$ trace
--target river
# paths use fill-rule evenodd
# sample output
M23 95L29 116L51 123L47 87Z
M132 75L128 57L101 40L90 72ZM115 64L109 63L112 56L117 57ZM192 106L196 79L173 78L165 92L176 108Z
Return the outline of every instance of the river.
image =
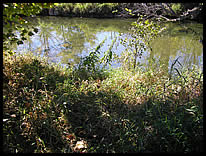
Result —
M127 34L131 24L136 19L108 19L86 18L53 17L41 17L31 18L31 24L39 29L38 33L32 36L28 36L28 39L23 44L12 48L18 53L22 53L30 51L34 53L35 55L46 56L50 62L59 63L64 66L68 64L78 64L81 58L88 55L97 45L105 39L104 43L100 49L100 57L102 57L105 51L107 51L115 37L118 37L112 49L113 53L120 55L124 52L125 48L119 41L120 38L119 33ZM153 58L157 58L162 61L170 67L172 63L172 61L178 57L182 65L190 66L193 64L203 67L203 46L202 42L203 34L203 24L192 22L187 22L181 23L175 22L177 23L166 23L162 25L167 28L160 37L158 37L151 42L152 52L146 49L143 53L143 56L137 60L140 64L146 64L149 59ZM113 68L118 66L121 64L116 63L112 63Z

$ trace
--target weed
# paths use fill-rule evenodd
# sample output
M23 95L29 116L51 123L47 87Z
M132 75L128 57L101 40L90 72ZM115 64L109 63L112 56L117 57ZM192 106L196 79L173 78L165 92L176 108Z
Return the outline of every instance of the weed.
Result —
M16 153L32 152L41 153L48 153L57 152L61 153L82 152L103 152L107 153L132 152L202 152L203 122L203 74L201 70L195 66L190 69L184 68L175 70L175 64L179 62L177 58L172 65L169 71L165 71L165 66L159 61L154 60L150 62L154 68L138 68L133 71L125 70L122 68L108 69L106 74L98 67L94 59L98 54L98 47L87 58L83 59L78 68L63 68L57 65L47 63L47 61L31 55L16 55L4 58L3 79L3 144L5 152ZM87 76L83 75L83 69Z

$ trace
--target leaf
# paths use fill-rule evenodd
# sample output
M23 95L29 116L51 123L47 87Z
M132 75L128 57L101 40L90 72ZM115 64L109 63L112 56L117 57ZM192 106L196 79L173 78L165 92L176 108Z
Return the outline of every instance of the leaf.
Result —
M24 37L22 37L21 40L28 40Z
M87 146L86 141L82 140L83 141L77 141L77 142L74 149L77 150L79 150L83 148L87 148Z
M10 114L10 117L15 118L16 116L16 114L12 114L11 116Z
M71 140L75 139L75 136L71 134L69 135L68 135L65 137Z
M111 12L114 13L118 12L118 10L114 10L114 11Z
M7 4L3 4L4 7L8 7L8 5Z
M27 34L30 36L34 35L31 31Z
M129 9L127 8L124 9L127 11L129 11Z
M28 109L30 107L30 103L25 103L25 105ZM25 109L24 110L25 112ZM24 114L25 114L25 113L24 112Z
M194 110L198 107L196 106L192 106L191 109Z
M24 108L23 112L24 116L26 114L25 110Z
M194 110L189 109L186 109L188 114L194 115L196 114L192 111Z
M5 122L9 120L10 119L3 119L3 122Z
M23 44L23 41L17 41L17 43L18 45Z
M28 32L27 30L23 28L22 33L24 34Z
M36 34L38 31L38 30L39 29L35 28L33 29Z
M146 20L145 23L147 26L149 24L149 20Z

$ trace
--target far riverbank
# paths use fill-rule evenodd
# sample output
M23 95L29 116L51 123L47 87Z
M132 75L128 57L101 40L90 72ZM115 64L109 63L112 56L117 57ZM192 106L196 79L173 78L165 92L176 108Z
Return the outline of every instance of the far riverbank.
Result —
M149 4L152 6L148 6L147 5L148 9L142 8L141 4L139 3L58 3L60 4L52 8L46 8L41 11L38 15L39 16L52 16L71 17L102 18L138 18L138 14L144 15L148 16L148 12L152 11L151 16L146 18L152 18L154 13L157 15L164 16L164 19L171 21L181 20L179 21L188 20L193 20L202 23L203 21L203 14L202 9L197 9L197 11L193 10L196 8L200 7L198 3L182 3L172 4L170 8L171 9L166 9L163 7L158 9L152 10L148 10L149 8L153 6L154 8L158 6L159 7L156 3L152 4ZM184 17L185 13L186 14L188 15ZM158 4L161 6L162 4L163 3ZM180 5L177 4L182 4ZM180 7L177 6L182 6ZM180 19L177 18L179 17Z

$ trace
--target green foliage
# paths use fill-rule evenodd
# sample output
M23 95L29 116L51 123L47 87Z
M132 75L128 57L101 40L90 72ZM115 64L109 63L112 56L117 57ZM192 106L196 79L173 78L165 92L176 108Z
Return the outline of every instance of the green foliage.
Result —
M122 63L128 65L128 67L130 70L132 65L134 70L135 69L137 64L137 59L138 57L141 58L143 51L148 50L150 49L152 52L152 49L150 45L150 42L160 34L164 28L160 28L160 26L152 21L146 20L143 19L143 16L140 16L137 22L133 22L132 24L131 33L128 34L128 36L121 39L121 43L126 47L126 49L121 56ZM130 10L126 9L130 12L132 11Z
M203 150L203 72L195 66L190 69L185 68L177 69L176 64L182 66L178 59L174 60L169 71L165 70L165 65L158 61L154 60L150 60L149 65L146 69L137 68L135 72L118 68L105 71L101 66L100 56L100 49L106 38L87 56L83 58L77 67L70 67L66 68L53 64L49 64L46 59L42 59L31 54L25 55L21 55L5 56L3 63L3 139L3 146L4 152L17 153L58 153L89 152L93 153L98 152L112 153L145 152L198 152ZM128 46L126 42L130 39L121 40L129 50L133 52L129 57L141 57L141 49L148 48L151 40L158 35L161 29L147 20L142 22L140 19L139 23L133 23L132 33L134 40L130 40ZM113 59L112 46L116 40L114 40L108 51L102 59L105 63L109 63ZM23 28L22 33L29 35L33 35L33 31L28 31ZM138 49L133 51L132 47Z
M103 66L102 68L101 66L100 53L100 49L104 42L105 42L106 38L94 49L94 50L89 53L89 55L81 59L79 64L77 68L75 68L75 77L80 77L78 78L82 80L91 79L103 79L104 75L103 77L104 74L102 74L104 70Z
M183 8L181 3L172 3L171 6L172 10L177 14L183 13L182 12Z
M112 12L113 8L114 8L118 6L118 3L62 3L57 7L57 11L58 9L61 13L61 8L63 12L67 12L71 14L79 15L84 16L95 14L97 15L97 14L101 15L99 14L110 14Z
M113 47L116 42L117 38L116 36L112 41L112 42L109 48L104 54L105 55L101 58L101 62L105 65L109 64L110 66L111 64L111 63L113 60L114 56L112 55L115 55L113 51L112 50Z
M8 54L7 53L12 54L14 53L8 48L14 44L23 44L24 40L26 40L26 35L32 36L34 34L33 32L37 33L38 31L38 29L34 27L28 28L28 20L25 19L24 16L32 16L38 14L42 9L43 8L48 8L53 6L55 4L49 3L3 3L3 47L4 55ZM17 29L20 33L20 35L19 37L14 33Z
M91 74L89 79L79 79L76 76L77 69L67 68L50 64L45 60L33 56L29 54L4 58L3 81L3 148L5 152L15 153L20 152L52 153L57 152L65 153L82 152L104 152L108 153L133 152L198 152L202 150L203 124L203 72L195 66L190 69L184 68L178 69L181 76L175 75L173 69L173 74L169 80L169 73L165 70L164 65L157 61L151 61L152 67L145 70L138 68L135 73L120 68L109 70L103 79L95 78L95 73ZM95 57L96 53L92 51L90 57ZM176 62L171 69L176 67ZM88 62L82 65L88 66Z
M58 118L61 112L57 112L57 107L52 104L54 104L53 99L55 99L54 93L58 95L57 89L58 83L63 83L65 79L69 78L69 72L60 71L60 67L56 66L49 66L46 60L41 59L37 57L32 56L32 54L21 56L20 54L19 56L9 57L4 58L4 73L3 71L4 83L3 87L4 89L4 127L3 127L5 151L14 153L21 152L44 152L45 150L49 151L48 144L52 145L44 139L52 135L51 140L53 143L57 142L61 144L60 136L59 135L59 131L52 127L52 121L60 122ZM54 152L59 150L57 149L52 151Z
M133 14L131 9L125 8L125 9L129 14L130 15L134 16L136 14Z

